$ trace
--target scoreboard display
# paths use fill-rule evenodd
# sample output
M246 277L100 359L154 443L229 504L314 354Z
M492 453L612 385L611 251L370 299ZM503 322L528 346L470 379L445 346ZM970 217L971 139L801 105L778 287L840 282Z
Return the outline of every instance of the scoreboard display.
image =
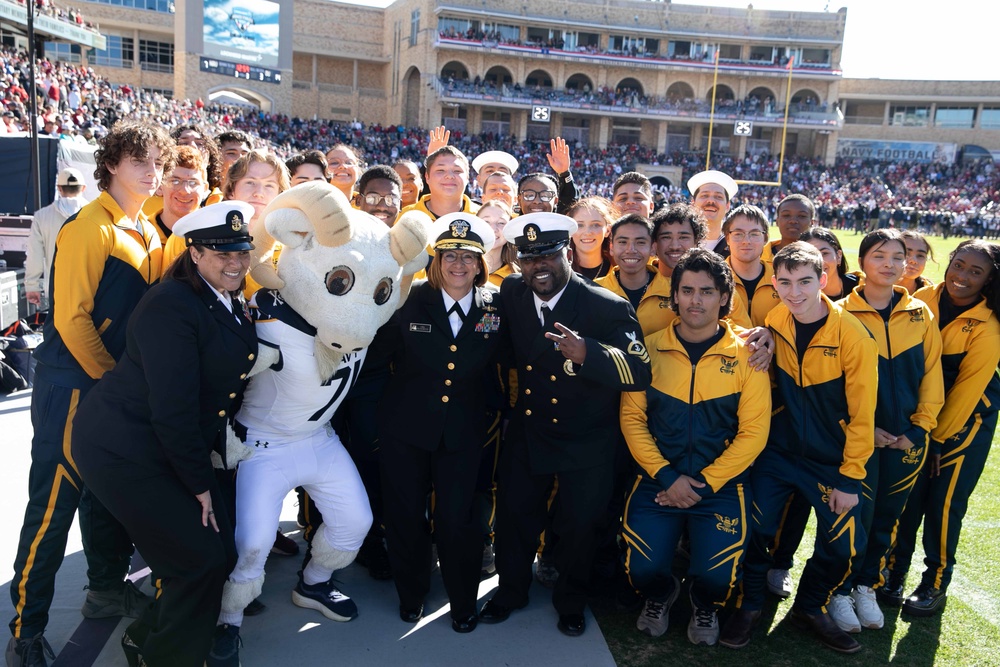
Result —
M277 84L281 84L281 71L244 63L235 63L203 57L200 60L200 70L202 71L239 79Z

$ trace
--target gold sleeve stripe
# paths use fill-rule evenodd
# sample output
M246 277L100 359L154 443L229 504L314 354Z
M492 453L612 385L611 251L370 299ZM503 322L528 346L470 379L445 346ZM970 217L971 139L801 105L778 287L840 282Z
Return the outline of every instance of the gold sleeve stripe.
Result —
M609 355L612 359L617 367L621 382L624 384L634 384L634 380L625 355L620 349L603 343L599 344L608 351Z

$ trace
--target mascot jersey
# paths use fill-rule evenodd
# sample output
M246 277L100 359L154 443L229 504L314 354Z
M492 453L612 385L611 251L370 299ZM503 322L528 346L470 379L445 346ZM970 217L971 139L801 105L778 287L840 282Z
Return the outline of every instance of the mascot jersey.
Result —
M325 427L357 378L368 348L346 354L331 378L320 378L315 356L316 330L285 302L277 291L261 289L254 295L251 304L254 308L257 334L260 345L279 349L279 360L269 368L253 376L245 392L243 403L236 419L259 439L266 438L272 445L297 441Z

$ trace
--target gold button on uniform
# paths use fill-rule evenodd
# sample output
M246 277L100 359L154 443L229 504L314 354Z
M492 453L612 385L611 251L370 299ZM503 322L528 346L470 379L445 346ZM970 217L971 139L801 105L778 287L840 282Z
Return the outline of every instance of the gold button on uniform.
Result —
M450 379L446 379L445 381L445 385L447 386L451 386L452 385L452 381Z
M527 365L525 368L526 371L530 371L532 370L532 366L531 365Z
M441 400L444 404L445 403L449 402L450 399L449 398L446 394L445 396L442 396Z
M526 395L530 395L531 394L531 390L529 389L525 389L525 393Z
M455 345L451 345L449 349L451 350L449 351L456 352L457 350L457 346Z
M455 364L453 363L449 363L448 362L447 367L449 370L453 370L455 368Z
M225 410L221 410L218 412L218 416L220 417L224 417L226 416L226 412Z
M525 415L527 416L531 416L532 412L529 408L528 410L525 410Z
M551 401L552 404L557 404L558 402L559 401L555 398L552 398Z
M235 392L233 392L229 394L229 398L231 399L235 399L237 395Z
M553 376L550 376L550 381L556 381L557 377L555 375L551 375Z
M246 379L247 375L248 374L244 373L240 375L240 379L242 380Z
M248 360L252 360L251 361L255 359L255 354L252 353L248 355Z
M552 423L554 424L558 423L558 419L554 419L556 418L552 419Z

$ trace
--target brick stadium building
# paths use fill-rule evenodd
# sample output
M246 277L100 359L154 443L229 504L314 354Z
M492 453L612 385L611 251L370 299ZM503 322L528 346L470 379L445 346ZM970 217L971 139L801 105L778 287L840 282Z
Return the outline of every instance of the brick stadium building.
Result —
M599 147L611 142L635 142L664 151L705 149L714 97L713 151L736 154L780 151L786 106L788 113L786 153L833 160L838 153L866 155L865 150L882 150L875 156L913 158L906 151L1000 155L1000 83L845 79L840 69L847 12L797 12L701 7L643 0L569 0L539 3L513 0L398 0L383 10L319 0L87 0L79 3L107 41L103 50L65 40L44 42L48 58L84 63L112 81L193 99L241 99L266 111L290 115L429 127L440 124L474 133L490 131L538 140L557 135ZM254 11L279 6L267 55L241 58L206 39L206 5L229 8L221 19L233 39L252 46ZM1 18L5 44L23 44L16 27Z

